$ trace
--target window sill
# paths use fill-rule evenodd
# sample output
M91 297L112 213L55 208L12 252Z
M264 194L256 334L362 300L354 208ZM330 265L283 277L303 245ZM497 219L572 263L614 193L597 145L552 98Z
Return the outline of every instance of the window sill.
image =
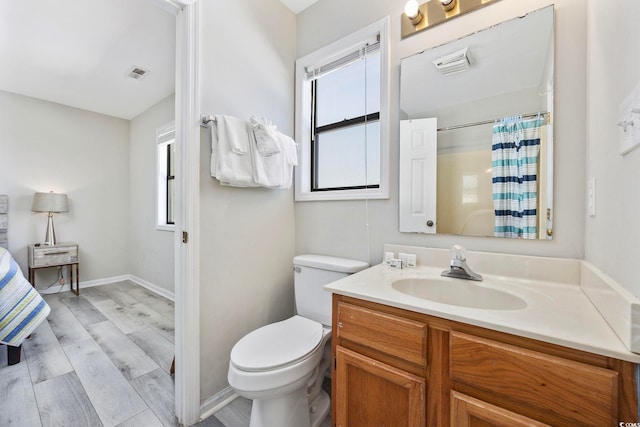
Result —
M368 200L377 199L389 199L389 192L384 189L378 189L362 190L343 190L331 191L309 192L296 192L295 198L295 202L312 201L359 200L370 199Z
M174 232L175 230L175 225L156 225L156 230L161 231L165 231Z

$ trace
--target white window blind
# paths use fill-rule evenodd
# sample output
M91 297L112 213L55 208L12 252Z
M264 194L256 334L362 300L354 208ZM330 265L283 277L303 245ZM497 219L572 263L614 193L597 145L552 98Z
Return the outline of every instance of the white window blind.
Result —
M316 79L350 64L357 61L365 58L369 55L378 51L380 48L379 34L375 39L368 42L352 50L347 51L345 55L324 64L305 68L305 76L307 81L311 81Z
M157 134L157 142L158 144L162 144L171 141L175 139L175 130L173 127L172 129L160 131Z

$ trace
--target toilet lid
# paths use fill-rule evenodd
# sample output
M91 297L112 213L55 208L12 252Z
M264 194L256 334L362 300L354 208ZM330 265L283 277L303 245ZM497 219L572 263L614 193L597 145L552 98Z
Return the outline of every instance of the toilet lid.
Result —
M321 324L297 315L283 321L267 325L251 332L236 343L231 352L231 362L239 368L248 371L260 371L272 369L290 364L305 357L322 343L323 333L323 328Z

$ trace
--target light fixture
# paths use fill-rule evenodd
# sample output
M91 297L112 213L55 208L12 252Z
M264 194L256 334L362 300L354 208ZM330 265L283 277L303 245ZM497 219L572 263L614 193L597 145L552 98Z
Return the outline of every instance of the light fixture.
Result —
M48 212L48 219L44 245L56 245L56 240L53 222L53 213L68 212L68 198L66 194L55 193L52 191L48 193L42 193L38 192L34 194L32 205L32 212Z
M444 75L450 75L466 71L470 68L469 52L469 48L466 47L460 50L444 56L433 61L434 66Z
M405 5L404 12L401 16L401 32L402 38L412 35L464 14L483 7L500 0L431 0L419 5L416 0L409 0Z

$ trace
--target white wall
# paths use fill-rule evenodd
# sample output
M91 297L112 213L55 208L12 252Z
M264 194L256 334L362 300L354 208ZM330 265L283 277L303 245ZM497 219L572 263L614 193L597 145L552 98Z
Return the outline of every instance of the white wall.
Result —
M383 243L396 243L435 247L449 247L458 242L471 250L565 257L584 257L585 126L586 40L586 3L582 0L560 0L502 1L404 40L400 40L400 17L406 0L322 0L297 16L297 56L302 56L338 39L386 15L391 16L391 178L391 198L387 201L368 201L370 241L367 236L366 213L366 201L296 202L296 252L322 253L381 262ZM553 241L512 241L507 239L410 234L398 233L398 151L399 129L399 68L401 58L460 37L522 14L555 3L556 26L556 61L555 65L556 101L555 118L555 216Z
M156 152L157 148L156 133L157 129L173 121L175 116L175 96L171 95L132 120L130 124L129 212L128 221L128 243L129 257L128 272L133 275L165 290L170 294L174 294L174 231L156 230L156 189L157 185Z
M201 249L200 271L201 398L205 400L228 386L226 378L230 351L235 342L250 330L291 315L293 311L293 277L291 267L294 254L294 222L293 191L223 187L209 174L210 146L210 130L201 131L200 234ZM201 31L200 78L201 112L207 114L226 114L248 119L251 115L266 116L275 123L280 131L291 136L293 132L293 92L295 49L295 16L277 0L240 0L225 2L201 2Z
M0 194L9 194L9 248L25 273L27 269L27 244L44 241L47 218L46 214L30 212L34 192L46 192L51 191L67 193L69 198L69 213L55 214L54 220L58 241L73 241L80 245L80 280L86 281L128 274L127 238L129 202L128 191L129 167L129 122L124 120L23 96L0 91ZM41 285L49 283L43 279Z
M596 217L586 217L586 258L635 295L640 297L640 283L638 271L638 255L640 251L640 202L638 185L640 181L640 148L622 157L618 150L618 105L640 80L640 33L637 29L640 21L640 2L633 0L617 0L613 2L590 0L588 4L588 83L587 87L588 105L586 126L588 142L587 178L595 177L597 181Z

